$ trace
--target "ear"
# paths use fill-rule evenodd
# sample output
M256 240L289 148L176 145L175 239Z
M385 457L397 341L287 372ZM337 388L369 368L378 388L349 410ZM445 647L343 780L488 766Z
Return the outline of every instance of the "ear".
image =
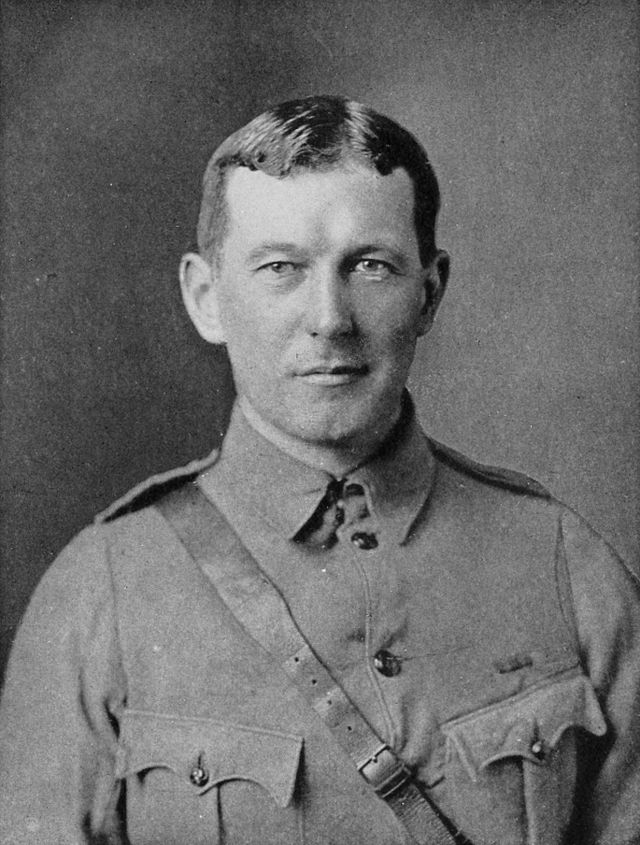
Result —
M450 256L445 250L438 250L428 267L424 271L425 299L419 329L419 335L425 335L432 326L437 310L444 294L449 276L450 264Z
M206 341L216 344L223 344L225 340L220 318L220 312L219 305L212 268L201 256L195 253L186 253L181 260L179 273L182 296L187 311L198 332Z

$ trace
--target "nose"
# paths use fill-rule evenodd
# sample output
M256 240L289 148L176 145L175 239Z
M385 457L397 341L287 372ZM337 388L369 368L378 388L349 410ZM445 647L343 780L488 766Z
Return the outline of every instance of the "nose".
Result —
M354 329L354 323L350 293L348 287L348 283L339 272L326 268L310 274L309 275L305 293L305 318L307 331L313 336L329 338L352 333Z

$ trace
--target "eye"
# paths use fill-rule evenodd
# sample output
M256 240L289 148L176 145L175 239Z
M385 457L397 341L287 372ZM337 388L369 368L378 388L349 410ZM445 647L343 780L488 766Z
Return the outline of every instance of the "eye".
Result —
M384 279L397 272L393 265L386 261L372 258L363 258L354 263L352 271L359 274L378 279Z
M276 275L283 275L291 273L296 269L296 265L292 262L286 261L273 261L259 267L259 270L270 272Z

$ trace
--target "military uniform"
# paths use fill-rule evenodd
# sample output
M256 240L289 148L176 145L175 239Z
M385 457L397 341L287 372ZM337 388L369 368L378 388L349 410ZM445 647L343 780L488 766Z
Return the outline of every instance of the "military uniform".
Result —
M285 455L254 431L236 408L220 456L157 479L135 490L71 543L43 579L27 612L10 661L2 713L2 842L237 843L402 845L410 839L387 805L378 798L278 666L242 628L161 513L162 498L179 484L194 484L224 515L285 603L315 653L380 736L404 759L432 800L475 845L631 844L640 838L640 607L637 581L583 520L527 478L478 466L425 438L409 409L394 437L378 455L343 479L336 508L326 509L326 492L336 480Z

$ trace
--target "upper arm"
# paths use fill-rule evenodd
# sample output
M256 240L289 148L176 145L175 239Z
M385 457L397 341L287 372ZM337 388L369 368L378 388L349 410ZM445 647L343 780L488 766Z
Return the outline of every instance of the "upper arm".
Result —
M90 831L107 830L114 825L118 789L113 775L117 740L117 718L124 699L124 679L120 662L108 562L100 529L92 528L81 533L59 556L36 589L17 634L8 667L0 711L0 793L4 805L0 814L0 839L4 842L83 842Z
M640 591L638 579L594 530L573 513L566 513L562 519L562 552L568 575L578 642L583 664L598 696L608 724L608 739L584 795L584 805L580 810L581 842L622 843L637 842L640 837Z

